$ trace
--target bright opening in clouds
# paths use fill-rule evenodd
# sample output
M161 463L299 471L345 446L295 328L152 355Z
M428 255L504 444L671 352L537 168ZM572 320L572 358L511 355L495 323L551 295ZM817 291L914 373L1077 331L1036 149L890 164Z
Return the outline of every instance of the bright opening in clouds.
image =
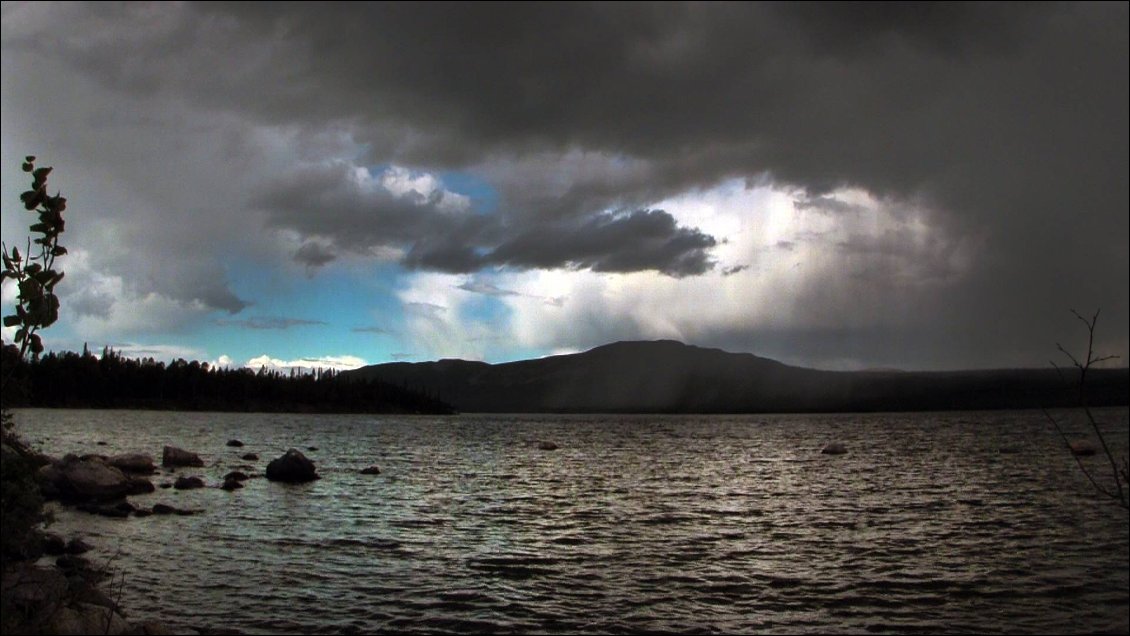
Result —
M456 357L501 361L586 349L615 340L669 338L818 367L938 369L1045 365L1058 343L1074 344L1080 328L1068 310L1101 311L1098 351L1128 356L1128 24L1126 4L1016 5L900 5L887 12L842 10L835 5L725 4L472 5L72 4L3 4L0 138L4 240L20 244L30 219L17 203L27 181L18 164L27 153L56 168L50 183L69 197L61 322L43 335L50 349L121 347L248 366L350 368L367 363Z

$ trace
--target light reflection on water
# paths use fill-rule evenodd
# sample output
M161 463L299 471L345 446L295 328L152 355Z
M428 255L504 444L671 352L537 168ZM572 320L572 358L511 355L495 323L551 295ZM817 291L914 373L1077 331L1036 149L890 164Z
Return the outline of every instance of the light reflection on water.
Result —
M21 432L50 453L144 451L158 458L164 444L200 452L208 466L182 470L218 486L224 473L248 464L260 473L268 460L295 446L316 461L322 480L293 487L252 478L242 490L161 491L132 500L146 506L159 501L207 511L197 516L108 519L63 510L53 531L85 534L125 577L123 604L134 618L163 620L174 626L230 627L249 632L697 632L1127 632L1129 543L1126 513L1096 498L1040 412L790 416L516 416L394 417L29 410L16 413ZM1104 410L1104 421L1123 453L1127 443L1127 409ZM818 449L833 439L847 444L847 455L823 456ZM375 462L383 474L363 477L357 471ZM538 450L540 440L556 441L559 451ZM261 455L256 463L238 459L246 451ZM242 449L223 445L232 437L247 443Z

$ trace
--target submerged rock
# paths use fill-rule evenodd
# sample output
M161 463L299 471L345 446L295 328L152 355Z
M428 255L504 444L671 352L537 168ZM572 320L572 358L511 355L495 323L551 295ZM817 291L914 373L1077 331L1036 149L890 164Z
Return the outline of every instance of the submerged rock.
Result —
M43 550L46 555L56 556L64 554L66 549L66 543L60 535L49 532L45 532L42 537L43 543Z
M260 457L255 453L247 453L243 455L240 458L246 461L257 461Z
M545 451L551 451L556 450L559 448L557 444L553 442L549 441L542 441L538 443L538 449Z
M204 466L203 460L195 453L171 446L165 446L163 449L162 466L183 466L200 467Z
M135 510L135 506L124 499L117 502L103 503L85 503L77 505L76 509L88 513L111 518L124 518L129 517Z
M107 463L125 472L141 474L153 474L156 470L153 457L146 454L138 453L127 453L113 456L107 459Z
M244 443L237 439L233 439L226 442L226 446L231 447L243 447Z
M835 455L839 455L847 453L847 447L841 442L833 442L824 446L821 451L822 454Z
M183 516L193 515L203 511L200 510L182 509L163 503L153 504L151 511L153 515L171 515L173 514Z
M66 554L77 555L83 554L94 548L80 537L72 537L66 544L64 549Z
M1097 449L1091 441L1086 439L1071 441L1069 445L1072 453L1076 456L1092 456L1096 454Z
M381 473L379 466L373 465L368 467L361 470L359 474L366 475L377 475Z
M291 448L283 455L269 462L266 469L266 476L268 480L289 483L303 483L319 479L314 463L296 449Z
M156 488L152 482L144 477L137 476L129 478L127 483L128 487L127 495L135 495L146 494L154 492Z
M201 488L205 486L203 479L197 476L178 477L174 483L173 488L179 490L183 490Z
M226 491L231 491L245 487L241 481L234 479L226 479L220 487L222 489Z
M248 475L240 471L236 470L237 471L232 471L224 475L223 479L226 481L232 480L239 481L243 481L249 479Z

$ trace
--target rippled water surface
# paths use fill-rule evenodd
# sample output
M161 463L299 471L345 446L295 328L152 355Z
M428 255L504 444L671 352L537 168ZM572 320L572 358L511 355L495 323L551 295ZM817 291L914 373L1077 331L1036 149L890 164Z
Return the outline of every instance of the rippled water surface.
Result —
M58 512L55 532L84 534L98 546L93 560L109 560L124 580L122 602L133 619L160 619L171 625L276 633L460 632L589 633L648 631L733 633L866 632L1126 632L1130 591L1127 513L1097 497L1040 412L791 416L508 416L398 417L29 410L16 412L21 433L50 454L143 451L159 458L164 444L200 452L208 466L179 472L200 475L216 487L225 472L250 465L260 475L268 460L295 446L313 458L323 479L295 487L252 478L242 490L161 491L132 499L141 506L162 502L206 511L196 516L109 519L66 510ZM1122 454L1127 446L1127 409L1102 411L1103 422ZM829 441L845 442L848 454L829 457L818 452ZM365 477L357 471L375 462L383 474ZM543 439L558 444L556 451L538 450ZM232 437L246 442L244 449L224 446ZM261 455L256 463L239 459L245 451ZM1087 458L1085 464L1102 472L1100 458Z

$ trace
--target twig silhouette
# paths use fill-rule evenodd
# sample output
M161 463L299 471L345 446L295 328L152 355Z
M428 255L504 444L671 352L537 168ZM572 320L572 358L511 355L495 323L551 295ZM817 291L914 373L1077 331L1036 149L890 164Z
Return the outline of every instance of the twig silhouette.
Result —
M1059 343L1056 344L1058 350L1070 359L1073 365L1079 371L1079 378L1076 387L1078 400L1090 426L1094 432L1109 463L1112 473L1115 489L1101 485L1095 477L1082 461L1060 424L1046 409L1041 409L1045 416L1052 424L1063 441L1065 446L1072 454L1081 470L1088 479L1096 491L1112 499L1124 509L1130 510L1130 503L1122 482L1130 482L1127 458L1123 456L1121 469L1118 465L1107 441L1088 403L1086 389L1087 374L1093 365L1109 360L1117 359L1119 356L1109 355L1097 356L1094 351L1094 336L1100 309L1088 320L1072 308L1071 313L1087 328L1088 334L1087 354L1084 362L1079 360ZM1052 361L1052 365L1063 380L1068 381L1059 365Z

